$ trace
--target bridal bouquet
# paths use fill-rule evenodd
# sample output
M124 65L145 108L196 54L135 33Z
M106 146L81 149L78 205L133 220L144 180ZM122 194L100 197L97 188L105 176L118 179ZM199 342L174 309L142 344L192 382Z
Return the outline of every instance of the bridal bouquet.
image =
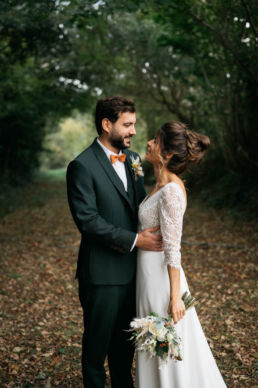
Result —
M169 358L173 360L182 360L182 348L181 339L176 332L172 317L164 318L155 313L153 312L143 318L135 318L130 324L131 330L133 333L130 339L134 341L136 346L136 350L148 353L152 358L156 356L161 359L162 363L166 363ZM185 292L182 297L186 310L193 306L197 303L194 297Z

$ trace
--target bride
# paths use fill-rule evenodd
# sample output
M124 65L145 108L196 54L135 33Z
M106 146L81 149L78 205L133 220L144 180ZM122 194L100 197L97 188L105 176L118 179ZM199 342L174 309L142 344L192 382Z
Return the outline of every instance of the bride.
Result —
M226 387L212 354L204 334L194 307L186 312L181 296L185 291L189 291L186 279L181 264L181 255L180 251L183 217L187 204L187 197L183 181L180 177L187 169L190 163L200 163L210 142L208 137L186 129L184 124L172 121L164 124L159 130L155 137L147 143L146 160L153 164L156 180L156 185L153 191L142 202L139 209L139 230L159 226L163 241L164 252L151 252L138 249L137 266L137 317L144 317L153 311L164 317L170 313L176 325L177 334L182 338L183 360L177 362L169 360L167 365L159 369L160 363L159 358L151 358L145 353L138 352L136 359L136 388L219 388Z

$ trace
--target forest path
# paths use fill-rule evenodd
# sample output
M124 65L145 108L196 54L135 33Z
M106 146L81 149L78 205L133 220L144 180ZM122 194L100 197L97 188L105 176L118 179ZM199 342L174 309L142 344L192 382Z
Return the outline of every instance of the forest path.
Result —
M80 358L82 327L82 313L78 297L77 282L74 278L80 236L75 227L68 208L64 182L40 181L27 190L21 206L0 220L0 379L0 387L19 387L23 388L36 387L82 387ZM255 352L255 256L257 249L258 233L254 222L234 221L223 212L207 208L189 200L190 205L185 214L182 250L182 262L192 294L198 299L197 312L208 340L221 371L229 388L238 387L254 387L256 383L254 374Z

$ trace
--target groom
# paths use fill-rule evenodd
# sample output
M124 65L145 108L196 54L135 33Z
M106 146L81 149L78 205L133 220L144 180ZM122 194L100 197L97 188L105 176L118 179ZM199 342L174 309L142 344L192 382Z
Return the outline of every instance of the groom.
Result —
M138 206L145 196L143 178L139 174L140 170L133 170L131 157L139 157L136 153L128 150L132 136L136 135L135 126L136 119L134 101L120 97L112 97L97 101L95 119L98 136L90 147L85 150L70 163L67 170L67 183L68 199L72 215L77 226L81 233L81 243L79 253L76 276L79 282L79 297L83 309L84 323L84 332L82 342L82 369L84 386L88 388L105 388L105 375L104 362L107 354L110 373L112 388L133 388L131 370L134 351L132 343L128 340L130 336L126 331L129 327L129 323L135 315L135 279L137 246L143 250L162 251L162 242L160 236L153 234L158 228L147 229L137 234L137 221Z

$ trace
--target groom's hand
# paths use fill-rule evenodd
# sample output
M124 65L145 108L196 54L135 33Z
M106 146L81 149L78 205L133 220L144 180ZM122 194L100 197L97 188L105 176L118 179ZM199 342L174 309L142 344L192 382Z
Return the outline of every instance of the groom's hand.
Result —
M138 237L136 242L136 246L141 249L143 250L150 251L163 251L162 235L158 234L153 234L156 232L160 229L159 225L158 227L144 229L143 231L138 234Z

